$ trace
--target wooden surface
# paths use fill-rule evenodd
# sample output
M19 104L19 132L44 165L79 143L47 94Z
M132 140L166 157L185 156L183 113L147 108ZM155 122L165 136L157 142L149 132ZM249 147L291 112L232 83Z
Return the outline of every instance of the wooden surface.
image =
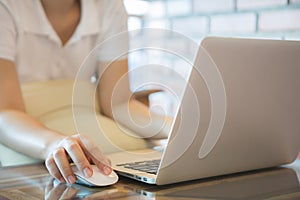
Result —
M299 183L300 177L300 160L298 160L291 165L281 167L217 177L194 181L191 181L163 186L149 185L125 178L121 177L118 183L112 186L93 188L83 186L76 184L70 185L58 183L50 177L47 171L43 165L35 165L5 168L0 168L0 199L28 199L32 200L37 199L127 199L186 199L274 199L300 199L300 187Z

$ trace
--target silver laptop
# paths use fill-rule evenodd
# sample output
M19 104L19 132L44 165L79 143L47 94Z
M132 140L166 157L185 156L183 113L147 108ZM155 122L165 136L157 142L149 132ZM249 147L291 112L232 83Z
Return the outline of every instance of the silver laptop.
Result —
M162 152L151 149L143 149L136 151L115 153L107 156L112 160L113 168L120 174L147 183L161 185L258 169L287 164L295 160L300 149L300 42L289 41L208 37L202 41L181 102L180 107L173 124L166 146Z

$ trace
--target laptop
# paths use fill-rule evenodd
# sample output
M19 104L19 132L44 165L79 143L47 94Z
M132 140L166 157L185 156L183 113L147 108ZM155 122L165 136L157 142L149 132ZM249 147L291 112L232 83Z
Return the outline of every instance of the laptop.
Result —
M121 175L151 184L162 185L259 169L282 165L293 162L296 158L300 148L300 42L256 39L207 37L201 43L192 69L177 113L174 120L165 148L161 151L153 149L142 149L135 151L127 151L119 152L108 155L112 162L113 169Z

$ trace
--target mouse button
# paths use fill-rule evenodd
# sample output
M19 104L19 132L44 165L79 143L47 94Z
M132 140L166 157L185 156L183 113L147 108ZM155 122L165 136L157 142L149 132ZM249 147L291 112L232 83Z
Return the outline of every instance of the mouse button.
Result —
M118 176L114 173L116 172L113 172L109 175L105 175L98 171L94 171L92 176L88 178L87 177L87 181L96 185L101 186L106 186L111 185L117 182L118 180Z
M99 169L96 165L92 165L93 175L92 177L97 176L99 178L101 178L114 181L116 180L117 181L119 177L118 176L114 171L110 172L112 173L108 175L104 175L102 172L101 173Z
M112 173L109 175L105 175L100 172L98 168L94 165L92 165L93 173L94 174L90 177L86 177L80 172L76 166L72 166L72 169L77 178L82 182L87 185L94 186L106 186L111 185L117 182L118 180L118 176L113 170Z

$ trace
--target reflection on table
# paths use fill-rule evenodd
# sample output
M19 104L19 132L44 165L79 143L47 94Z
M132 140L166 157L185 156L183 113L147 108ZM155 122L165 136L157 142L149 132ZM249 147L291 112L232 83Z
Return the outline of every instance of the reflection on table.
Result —
M76 184L71 185L64 183L59 183L50 176L43 165L34 165L5 168L0 169L0 199L94 199L300 199L300 187L299 183L300 173L300 160L298 160L291 165L230 175L210 178L162 186L149 185L125 178L121 177L118 183L112 186L104 187L88 187Z

